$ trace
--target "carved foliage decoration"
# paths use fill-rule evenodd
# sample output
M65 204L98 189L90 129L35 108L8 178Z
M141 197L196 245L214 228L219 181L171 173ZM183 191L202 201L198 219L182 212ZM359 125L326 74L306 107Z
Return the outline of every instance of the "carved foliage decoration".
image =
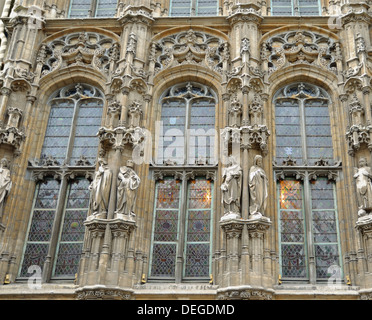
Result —
M224 58L225 48L225 42L221 39L203 32L199 32L191 29L190 30L173 35L168 36L158 41L155 45L155 74L167 68L184 64L193 64L207 67L221 74L222 74L222 63Z
M272 37L261 46L261 58L268 60L269 73L271 73L289 65L303 64L314 65L333 72L337 72L336 64L339 54L339 44L331 38L308 31L290 31Z
M118 43L113 39L101 34L90 32L82 32L65 35L46 44L42 45L38 53L37 62L42 63L41 77L52 72L65 67L76 65L89 67L97 69L104 73L108 73L111 60L118 60Z

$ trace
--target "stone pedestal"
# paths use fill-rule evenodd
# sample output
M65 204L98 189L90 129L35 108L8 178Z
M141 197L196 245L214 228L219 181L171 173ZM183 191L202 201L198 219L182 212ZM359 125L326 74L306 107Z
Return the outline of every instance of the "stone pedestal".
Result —
M224 243L225 255L221 255L219 266L221 279L219 283L220 287L217 292L217 298L222 300L239 299L272 299L274 292L271 287L273 283L273 273L271 259L267 249L268 245L266 242L267 232L271 225L270 219L264 217L257 219L221 219L220 224L224 232Z
M366 289L372 289L372 216L370 213L369 215L365 215L359 218L356 223L356 227L360 233L360 244L361 248L360 249L363 253L365 263L362 263L359 273L364 273L359 275L363 277L363 282Z
M75 292L78 294L78 299L113 299L127 297L130 291L128 288L132 287L132 278L134 271L134 257L130 253L134 250L130 248L130 243L132 232L135 228L135 221L117 218L113 219L98 219L94 218L85 222L87 229L87 234L80 263L78 277L78 283L80 288Z

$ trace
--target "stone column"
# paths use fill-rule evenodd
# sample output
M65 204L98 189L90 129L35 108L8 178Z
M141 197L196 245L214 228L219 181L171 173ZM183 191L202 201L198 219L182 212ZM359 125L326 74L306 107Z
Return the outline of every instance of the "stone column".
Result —
M263 262L266 260L265 239L267 236L271 223L268 219L261 218L256 220L251 220L247 222L247 228L249 233L250 243L251 266L250 270L251 270L250 280L249 284L254 286L263 286L265 274L272 275L267 271L272 271L264 268L268 266Z
M226 277L226 281L225 286L238 286L240 278L239 269L239 262L241 243L241 237L244 224L238 220L229 220L220 224L225 234L227 255L226 256L226 265L224 270Z

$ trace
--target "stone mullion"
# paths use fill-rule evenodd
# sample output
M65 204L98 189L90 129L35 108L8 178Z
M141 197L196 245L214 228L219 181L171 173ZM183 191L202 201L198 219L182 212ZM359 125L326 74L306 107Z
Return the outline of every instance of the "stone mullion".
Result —
M305 217L306 233L307 243L308 261L309 275L309 279L310 283L315 284L316 282L316 265L314 248L314 244L312 234L312 210L310 201L304 202ZM303 180L304 192L304 199L311 199L311 192L309 182L309 172L304 172L305 176Z
M187 193L188 181L183 171L182 187L181 185L182 195L180 198L179 224L178 235L178 243L176 259L175 274L175 282L179 284L182 280L184 260L185 235L185 230L187 210Z

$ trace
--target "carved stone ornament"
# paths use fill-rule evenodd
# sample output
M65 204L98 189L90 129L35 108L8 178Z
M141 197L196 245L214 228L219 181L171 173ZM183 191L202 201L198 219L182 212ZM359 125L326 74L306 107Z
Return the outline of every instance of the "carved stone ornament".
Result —
M156 43L155 60L156 58L155 69L155 74L167 68L185 64L191 64L203 66L222 74L222 68L223 56L226 49L225 42L221 39L203 32L195 31L191 29L187 31L165 37Z
M261 57L268 60L269 73L272 73L284 67L291 65L300 64L315 65L326 70L337 72L336 57L338 53L336 42L329 37L312 32L299 30L297 31L291 31L276 35L267 40L263 46L261 52Z
M254 288L243 286L237 286L239 287L234 287L227 289L217 289L217 300L272 300L274 296L274 291L272 290L260 288Z
M127 290L115 288L110 288L105 286L101 286L97 285L98 286L86 287L80 288L75 291L77 301L78 300L131 300L133 295L133 290Z
M104 73L109 73L110 62L117 48L117 44L114 39L110 38L105 35L91 32L82 32L65 35L46 44L44 44L40 47L37 58L38 62L43 63L41 70L41 77L45 76L45 75L63 68L75 65L83 66L96 69Z

